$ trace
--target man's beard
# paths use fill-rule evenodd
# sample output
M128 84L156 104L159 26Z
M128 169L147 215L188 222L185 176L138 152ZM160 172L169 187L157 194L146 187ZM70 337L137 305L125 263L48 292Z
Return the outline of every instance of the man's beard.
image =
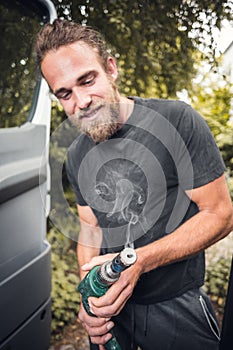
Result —
M110 86L110 93L109 100L112 102L107 102L102 100L98 101L93 100L91 106L85 109L85 111L79 111L75 114L69 115L69 118L74 125L87 135L96 143L105 141L114 134L121 128L122 124L120 121L120 108L119 99L116 93L114 86ZM98 109L102 109L102 115L97 117L97 119L92 121L83 121L82 117L98 110Z
M116 131L122 126L119 122L119 103L115 103L117 104L113 104L106 106L105 104L105 110L102 116L97 120L89 123L83 126L82 131L92 138L92 139L95 143L100 142L106 141L111 136L116 133Z

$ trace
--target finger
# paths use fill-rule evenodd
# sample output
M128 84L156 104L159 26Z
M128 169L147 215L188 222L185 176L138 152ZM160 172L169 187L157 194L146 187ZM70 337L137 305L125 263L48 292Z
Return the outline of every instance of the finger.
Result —
M114 323L111 321L108 322L102 326L94 326L94 327L87 324L84 324L84 327L89 335L89 336L94 337L103 336L109 333L110 330L114 327Z
M82 306L81 307L78 314L78 319L82 322L80 323L85 323L93 326L94 327L102 326L102 325L106 324L106 322L110 321L110 318L100 318L94 317L89 315Z
M132 293L130 289L128 292L126 288L119 296L118 298L113 301L113 300L109 303L107 300L107 305L101 306L95 306L90 300L91 306L91 311L97 316L102 318L105 317L110 317L118 315L119 313L122 309L127 301L130 297Z
M85 323L93 327L100 327L106 324L106 323L110 321L110 318L102 317L104 318L98 317L89 316L88 314L79 312L78 317L81 322L81 323Z
M128 296L132 294L133 288L130 282L130 281L123 279L119 280L116 283L110 287L104 295L98 298L94 297L89 297L88 299L89 305L93 310L94 312L95 308L101 308L107 306L113 305L117 299L123 300L124 298L128 298Z
M104 344L108 342L112 337L112 335L113 334L109 333L103 336L94 337L90 337L90 339L93 344L98 344L98 345L103 347L101 348L100 346L100 350L101 349L105 350Z
M127 285L121 284L116 282L113 286L110 287L104 295L98 298L94 297L90 297L89 296L88 301L91 311L93 307L98 308L104 307L110 305L112 305L115 301L117 299L123 295L121 294L126 292L125 291L127 287Z
M98 265L101 265L105 262L109 260L111 260L118 254L107 254L100 256L96 256L92 258L89 262L81 266L81 269L84 271L88 271L92 269L94 267Z

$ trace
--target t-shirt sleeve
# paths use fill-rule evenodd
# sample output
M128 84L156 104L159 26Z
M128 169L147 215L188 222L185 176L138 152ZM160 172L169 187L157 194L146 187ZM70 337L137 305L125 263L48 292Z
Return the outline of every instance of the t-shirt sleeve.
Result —
M78 184L78 175L79 165L79 161L78 159L74 159L76 154L75 149L75 144L77 143L73 143L68 150L66 159L65 166L67 177L70 183L75 194L76 202L79 206L84 206L88 205L84 199L80 191Z
M184 104L183 114L179 121L178 130L184 141L190 156L192 166L193 176L193 189L204 185L216 179L222 175L225 170L225 166L221 155L214 138L208 125L206 121L202 118L198 112L194 110L191 106Z

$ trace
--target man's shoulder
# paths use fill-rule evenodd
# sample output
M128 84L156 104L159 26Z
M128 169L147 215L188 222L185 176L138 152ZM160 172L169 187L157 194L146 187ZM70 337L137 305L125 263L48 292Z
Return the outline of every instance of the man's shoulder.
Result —
M136 106L138 106L147 109L156 113L152 114L154 113L148 113L151 115L158 115L162 116L173 124L177 125L181 119L185 118L185 119L191 115L191 110L192 110L191 106L184 102L179 100L165 99L153 98L149 98L133 97Z
M131 97L132 98L136 104L141 105L148 108L161 112L164 111L165 113L169 111L181 111L187 107L188 107L188 104L180 100L171 99L153 98L143 98L135 96Z

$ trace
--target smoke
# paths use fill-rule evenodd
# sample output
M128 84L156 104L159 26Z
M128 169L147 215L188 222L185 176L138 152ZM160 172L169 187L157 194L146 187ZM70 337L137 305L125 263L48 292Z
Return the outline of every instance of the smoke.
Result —
M122 225L123 224L127 225L125 246L129 246L133 247L134 238L131 229L131 225L135 225L143 219L141 213L146 201L146 182L144 179L144 186L140 186L133 182L132 174L139 173L140 171L136 165L128 161L122 166L123 159L117 161L117 168L122 170L122 172L116 171L111 169L112 165L104 165L103 168L105 175L102 170L101 178L105 177L105 182L101 181L96 184L95 189L96 194L106 200L115 203L111 209L106 215L108 219ZM124 178L124 176L129 176L129 178ZM142 174L140 174L140 178L142 179ZM130 177L132 181L129 180Z

